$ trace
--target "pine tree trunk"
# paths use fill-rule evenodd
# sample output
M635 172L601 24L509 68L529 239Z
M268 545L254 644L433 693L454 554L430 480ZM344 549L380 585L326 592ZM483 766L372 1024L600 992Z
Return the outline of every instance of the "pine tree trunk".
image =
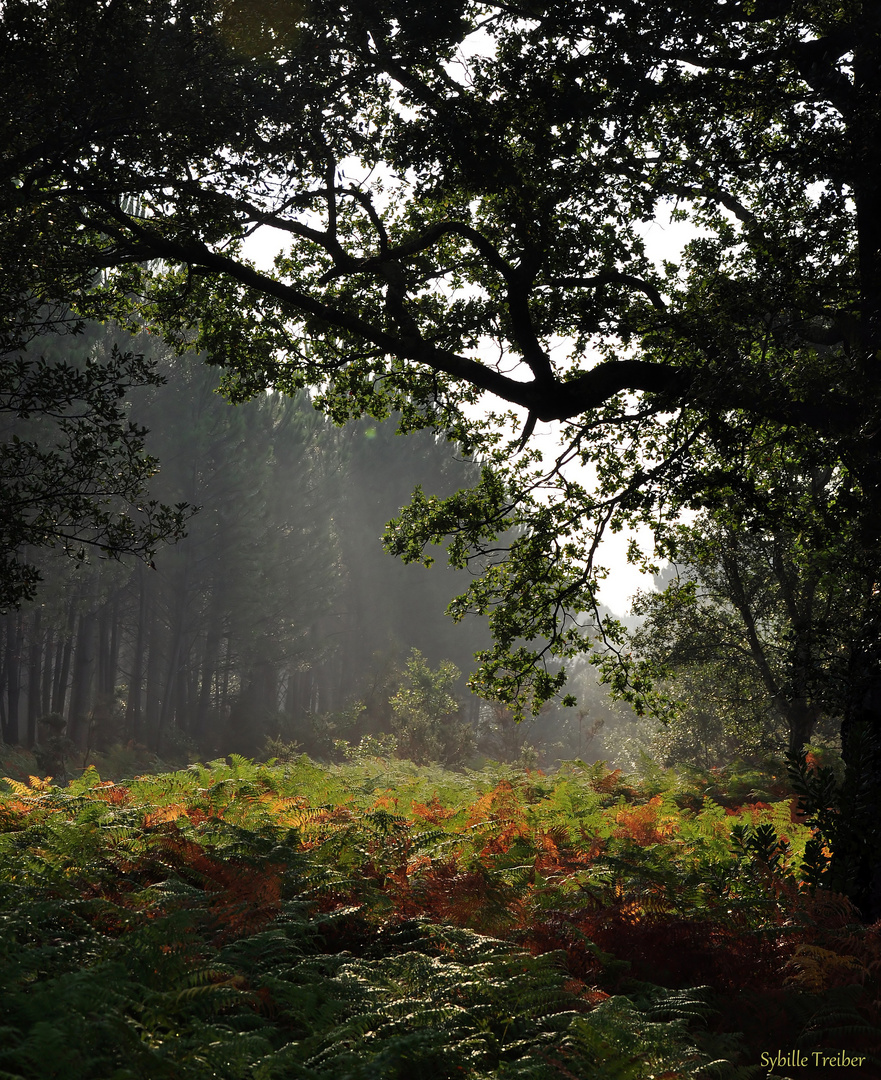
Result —
M184 648L184 634L190 597L189 583L191 554L189 546L185 552L183 568L173 581L173 589L170 606L170 637L162 703L160 711L156 743L158 754L164 732L173 721L180 727L186 723L184 712L186 705L180 700L184 691L180 682L181 674L185 675L186 659Z
M19 738L19 729L18 716L20 696L20 652L22 641L22 617L19 612L9 611L6 616L5 669L6 673L6 714L3 727L3 738L6 743L17 743Z
M218 713L222 716L226 716L230 703L230 680L232 665L231 654L232 648L230 635L228 633L224 639L225 643L221 685L220 686L220 696L218 704Z
M68 603L68 620L65 636L57 641L57 648L53 686L51 711L63 716L65 713L76 619L77 598Z
M96 629L96 617L94 611L80 615L73 660L73 675L71 689L68 725L68 738L85 750L90 744L90 716L95 675Z
M115 678L115 664L112 645L114 614L112 605L105 603L97 613L96 678L96 690L92 712L95 748L105 751L112 741L112 713Z
M145 740L154 751L158 753L159 724L162 704L162 676L165 630L160 618L158 597L153 589L148 618L146 684L145 692L144 730Z
M27 723L27 746L32 749L37 741L37 721L41 713L41 698L43 643L43 635L41 625L41 612L38 607L34 612L31 620L29 649L28 654L28 700Z
M51 710L51 703L54 645L54 629L50 626L46 632L44 647L43 651L44 657L42 672L40 715L47 715Z
M189 665L180 654L181 650L179 649L177 668L174 674L174 707L173 714L175 724L180 731L185 733L189 733L189 721L190 699L189 690L190 678Z
M201 678L193 734L197 741L201 741L206 735L207 720L211 702L211 693L215 678L220 641L220 633L212 626L208 631L206 638L201 671Z
M176 679L180 662L179 654L180 644L180 635L176 626L171 635L167 657L167 661L163 684L162 696L159 711L155 740L156 753L160 754L163 737L170 723L174 717Z
M138 573L138 582L139 590L137 622L134 647L129 678L125 725L128 738L138 743L142 736L142 686L144 671L144 654L147 635L147 595L146 568L140 563Z

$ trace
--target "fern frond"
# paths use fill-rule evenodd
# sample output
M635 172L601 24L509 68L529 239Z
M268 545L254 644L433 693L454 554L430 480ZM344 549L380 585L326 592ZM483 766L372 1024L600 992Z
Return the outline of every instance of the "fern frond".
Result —
M32 794L32 790L28 784L21 782L9 777L2 777L3 781L9 786L16 795L25 796Z

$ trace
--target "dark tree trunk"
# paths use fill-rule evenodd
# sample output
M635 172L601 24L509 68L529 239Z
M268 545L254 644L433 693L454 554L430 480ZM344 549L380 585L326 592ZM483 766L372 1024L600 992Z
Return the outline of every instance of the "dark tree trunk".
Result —
M47 715L51 710L51 704L54 645L54 629L50 626L46 633L43 652L44 658L42 672L41 692L40 715Z
M20 653L22 641L22 617L20 613L11 611L6 616L5 666L6 678L6 701L7 709L3 727L3 740L8 743L16 743L19 738L19 729L18 716L20 697Z
M835 884L849 895L869 923L881 919L881 615L878 592L881 576L881 448L876 417L872 433L855 456L853 467L862 487L862 513L861 528L869 614L861 641L855 643L851 656L850 698L841 729L842 754L845 765L845 778L839 806L839 826L833 850L832 870ZM853 107L846 126L850 147L848 162L856 212L859 256L860 337L855 346L869 401L881 399L880 343L881 337L881 109L881 9L875 4L863 4L858 18L863 24L858 30L853 58Z
M174 714L174 693L180 660L179 656L180 640L179 635L173 630L167 654L167 661L163 684L162 696L159 710L158 721L155 737L155 753L160 753L163 737Z
M76 621L76 602L72 600L69 605L66 632L63 638L58 640L54 676L51 711L63 716L65 712L74 636Z
M179 727L186 722L185 712L186 706L181 700L186 686L181 684L181 676L186 676L186 660L184 641L190 595L189 585L190 575L190 548L186 548L183 570L172 580L172 591L169 604L170 624L168 655L156 742L158 754L164 732L173 720Z
M96 691L92 713L94 733L94 744L97 749L104 750L113 743L113 712L117 663L118 659L118 593L112 601L104 604L97 614L96 681Z
M43 646L43 634L41 626L41 612L39 608L33 612L30 630L30 640L28 656L28 700L27 723L27 748L33 748L37 740L37 721L41 713L41 697Z
M162 677L165 633L158 609L158 599L155 593L151 598L150 611L148 619L148 643L144 715L145 725L145 738L153 750L158 752L159 724L162 706Z
M98 693L111 700L115 694L119 657L120 635L120 594L117 590L112 600L102 606L98 616L99 636L98 659Z
M189 688L190 678L189 665L185 660L183 647L179 644L176 669L174 673L174 707L173 714L175 724L180 731L189 732Z
M80 616L73 661L73 677L72 681L68 725L68 736L75 743L85 750L90 744L90 718L95 671L96 632L96 619L94 611Z
M789 733L788 750L790 754L799 754L805 745L809 743L816 727L817 719L817 710L803 699L796 699L785 703L783 710Z
M108 671L110 659L111 615L109 605L105 603L97 613L96 685L96 692L99 697L105 696L108 691L108 684L112 684L112 677Z
M146 568L140 563L138 573L139 592L137 621L128 690L128 696L126 708L126 728L128 737L135 742L141 741L142 713L142 685L144 673L144 654L147 635L147 595Z

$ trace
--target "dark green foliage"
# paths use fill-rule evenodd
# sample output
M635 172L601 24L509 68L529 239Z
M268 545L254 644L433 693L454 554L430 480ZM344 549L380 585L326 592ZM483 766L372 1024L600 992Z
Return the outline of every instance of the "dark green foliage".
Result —
M733 826L731 833L732 846L737 853L750 857L769 871L779 871L788 860L789 850L789 842L779 837L776 830L772 824L766 823L755 827L744 825Z
M149 482L158 464L145 450L145 429L131 420L125 399L135 388L157 386L164 381L153 359L132 351L124 351L100 329L93 327L86 334L81 323L58 335L37 335L25 350L21 341L0 348L0 611L32 599L45 572L45 549L55 549L82 561L90 549L113 558L135 553L148 562L163 542L183 536L190 508L182 504L163 505L148 496Z
M881 838L877 801L871 779L872 758L874 751L874 733L862 724L851 732L856 764L842 779L830 765L822 765L805 753L787 755L787 763L790 780L798 798L799 809L816 834L806 850L805 879L814 889L820 884L850 896L866 898L872 887L864 878L867 851L874 851Z
M809 765L806 752L787 755L787 766L791 784L798 798L799 810L817 831L808 843L805 854L804 876L807 883L814 889L819 885L828 871L831 853L828 845L835 843L837 838L840 794L840 782L831 766Z

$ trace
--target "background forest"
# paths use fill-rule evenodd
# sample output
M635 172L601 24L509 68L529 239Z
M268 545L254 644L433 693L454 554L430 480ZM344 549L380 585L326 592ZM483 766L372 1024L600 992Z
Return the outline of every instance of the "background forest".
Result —
M187 504L187 537L160 550L152 563L111 559L98 549L72 561L49 549L28 552L44 577L35 600L3 615L0 624L0 714L3 742L35 748L43 772L57 775L113 750L120 768L155 757L175 763L233 752L251 755L295 748L326 759L340 754L339 739L352 743L382 735L395 739L402 757L462 764L479 756L546 764L558 757L596 755L598 731L629 711L611 704L586 666L577 680L587 695L586 709L546 709L537 719L517 726L505 706L481 702L465 686L475 652L489 643L485 624L474 618L455 624L443 613L450 600L467 586L469 572L452 570L440 559L430 568L402 564L382 549L382 531L419 483L428 494L443 496L473 481L478 469L429 432L409 434L403 453L395 418L336 428L312 408L309 398L265 394L234 408L218 392L218 373L196 360L173 358L146 333L131 341L93 324L81 336L40 340L41 356L62 350L74 364L109 357L115 342L155 358L166 383L129 391L131 420L147 429L146 448L161 464L150 485L150 497L169 505ZM22 438L33 431L33 420L16 419Z

